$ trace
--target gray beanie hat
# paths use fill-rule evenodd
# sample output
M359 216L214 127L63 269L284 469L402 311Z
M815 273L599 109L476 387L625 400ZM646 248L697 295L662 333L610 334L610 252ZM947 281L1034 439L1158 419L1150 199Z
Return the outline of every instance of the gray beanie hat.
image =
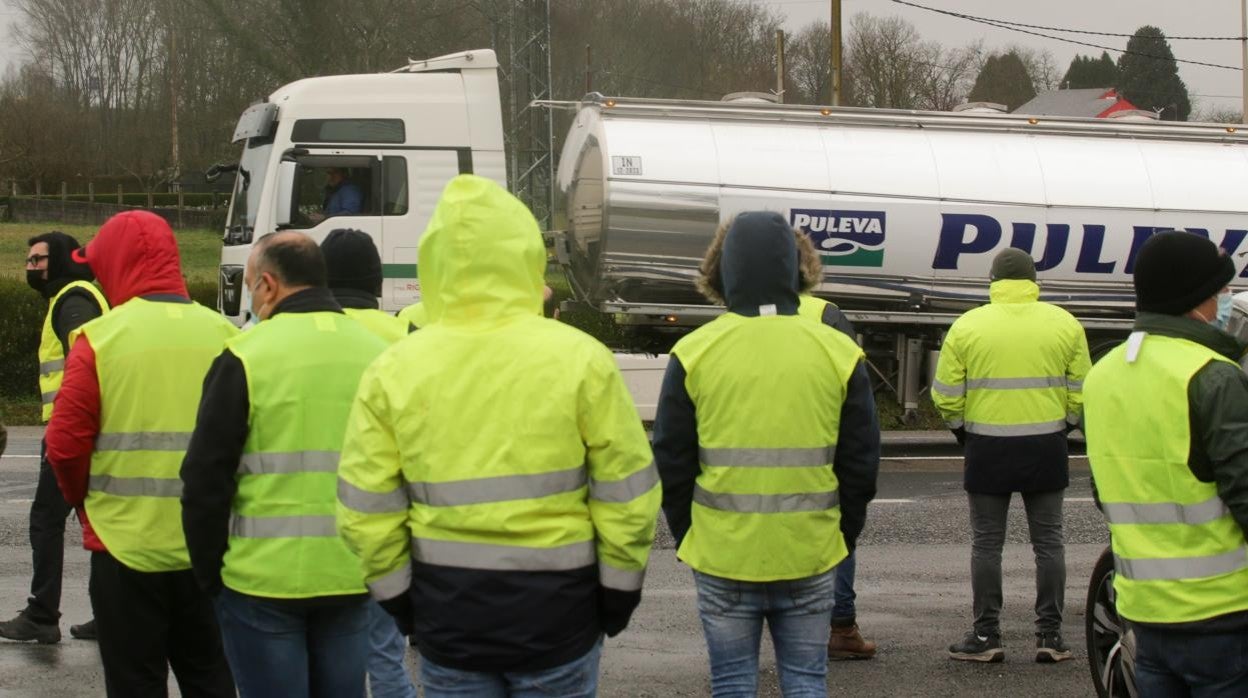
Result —
M1006 280L1036 280L1036 272L1034 260L1028 253L1016 248L1007 248L996 255L992 263L990 277L991 281Z

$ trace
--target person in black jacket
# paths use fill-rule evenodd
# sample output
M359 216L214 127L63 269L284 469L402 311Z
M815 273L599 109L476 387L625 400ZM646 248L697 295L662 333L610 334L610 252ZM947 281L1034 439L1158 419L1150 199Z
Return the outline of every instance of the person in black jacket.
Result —
M878 424L861 350L841 333L799 317L799 292L809 289L799 273L798 239L782 216L762 211L742 213L718 231L701 265L700 290L711 300L723 302L729 312L683 338L673 349L661 389L654 427L653 450L663 484L663 509L678 547L678 556L693 569L698 589L698 605L710 656L712 693L755 692L757 680L758 640L765 620L774 638L782 691L788 696L824 691L835 568L855 547L876 488L879 451Z
M65 524L71 508L65 501L41 447L40 474L30 513L29 531L33 562L30 596L25 609L15 618L0 623L0 637L18 641L35 641L44 644L60 642L61 634L58 621L62 587ZM51 334L45 331L41 346L41 354L48 354L46 342L57 343L61 360L70 353L68 339L72 331L103 313L105 309L98 296L83 287L94 278L89 268L72 260L71 253L80 246L75 238L59 231L51 231L30 239L26 269L27 283L50 303L45 323ZM71 636L81 639L96 639L94 620L70 627ZM44 420L50 419L54 390L45 395ZM62 368L49 368L41 359L41 372L55 373L58 381Z

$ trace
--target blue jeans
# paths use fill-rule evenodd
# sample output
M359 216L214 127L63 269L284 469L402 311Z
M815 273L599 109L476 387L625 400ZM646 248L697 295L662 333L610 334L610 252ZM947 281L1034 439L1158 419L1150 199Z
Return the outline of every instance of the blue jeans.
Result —
M856 594L854 588L856 568L856 553L851 551L847 557L835 568L834 597L834 604L832 610L832 624L837 625L840 620L842 625L850 625L856 621Z
M375 601L368 601L370 653L367 660L368 684L372 698L417 698L417 692L404 664L407 643L392 617Z
M1208 698L1228 698L1248 696L1248 631L1213 634L1178 633L1135 625L1136 649L1135 679L1140 698L1170 698L1177 697Z
M515 672L495 673L460 670L438 665L423 656L421 661L420 678L425 698L451 698L456 697L489 698L592 698L596 693L602 644L601 639L588 653L569 663L549 669L530 672Z
M835 573L831 571L803 579L761 583L737 581L694 572L698 595L698 607L707 642L711 669L712 696L755 698L757 691L760 639L765 619L773 641L782 694L787 698L826 696L827 654Z
M369 626L368 601L365 597L322 605L296 600L262 598L239 593L226 588L214 600L227 658L241 698L365 698L365 665L369 652Z

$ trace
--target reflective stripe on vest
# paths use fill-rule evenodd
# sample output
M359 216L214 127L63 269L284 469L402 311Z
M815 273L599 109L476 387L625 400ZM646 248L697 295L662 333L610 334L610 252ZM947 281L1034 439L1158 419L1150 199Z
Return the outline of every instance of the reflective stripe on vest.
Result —
M88 490L111 495L125 497L180 497L182 493L182 482L180 478L122 477L106 475L91 475L89 479Z
M1004 424L989 424L967 421L963 425L968 433L990 436L1027 436L1051 434L1064 430L1067 423L1066 419L1055 420L1036 423L1002 425Z
M744 317L729 312L683 338L672 351L687 371L685 384L697 412L700 472L694 484L691 528L678 549L678 557L700 572L737 580L762 582L807 577L827 571L848 553L839 531L840 514L837 482L833 466L840 415L849 379L863 353L853 341L837 330L822 324L813 311L808 318L789 316ZM781 365L791 370L769 371L766 365Z
M712 467L813 467L825 465L832 462L835 451L835 445L810 448L717 448L699 447L699 460L704 465Z
M101 433L96 437L95 451L185 451L189 444L191 432L133 432L129 433Z
M412 558L427 564L475 569L506 571L561 571L577 569L595 564L597 557L594 540L587 540L550 548L525 547L420 538L412 538Z
M402 488L383 492L365 491L341 479L338 483L339 502L354 510L367 513L382 513L406 510L413 502L428 506L443 507L537 499L573 491L589 486L589 498L610 503L627 503L650 491L659 482L657 468L652 464L619 481L605 481L588 478L585 466L546 473L515 475L435 483L429 482L409 483Z
M1243 533L1218 494L1216 483L1198 481L1188 463L1191 448L1189 386L1194 376L1212 361L1232 362L1208 348L1189 340L1144 334L1137 354L1129 360L1125 345L1116 348L1099 361L1085 380L1084 395L1089 460L1110 531L1115 561L1116 607L1122 618L1143 623L1189 623L1248 610L1248 552Z
M1210 522L1227 515L1231 512L1218 495L1202 502L1186 505L1174 502L1146 503L1102 503L1102 510L1107 520L1112 524L1180 524L1197 525Z
M299 451L295 452L244 453L240 461L239 472L243 474L284 474L314 472L336 473L339 459L339 451Z
M100 431L92 454L85 507L93 529L111 555L129 568L142 572L159 572L189 569L190 562L183 533L180 500L182 485L179 473L199 405L204 375L236 329L220 315L195 303L152 302L137 297L81 327L94 352L100 391Z
M233 500L229 544L223 560L222 581L236 592L271 598L303 598L361 593L366 590L360 563L338 536L335 512L341 486L337 472L348 415L362 372L389 345L361 323L339 312L279 313L229 342L228 347L243 366L247 378L250 427L239 464L237 492Z
M1128 579L1140 581L1155 580L1185 580L1216 576L1248 570L1248 546L1242 546L1234 550L1217 555L1194 557L1143 559L1129 559L1115 556L1115 573Z
M703 506L724 511L743 513L762 514L815 511L833 509L839 505L838 491L763 495L755 494L734 494L711 492L695 484L693 501Z
M231 536L238 538L284 538L329 537L337 539L337 532L335 518L329 515L311 516L273 516L253 517L233 515L230 526Z
M56 333L53 321L53 313L65 295L76 290L88 293L102 311L107 311L109 306L102 294L94 285L86 281L78 280L66 284L51 300L42 326L40 342L38 350L39 368L39 383L42 421L47 422L51 418L54 400L62 383L65 364L65 356L64 347Z

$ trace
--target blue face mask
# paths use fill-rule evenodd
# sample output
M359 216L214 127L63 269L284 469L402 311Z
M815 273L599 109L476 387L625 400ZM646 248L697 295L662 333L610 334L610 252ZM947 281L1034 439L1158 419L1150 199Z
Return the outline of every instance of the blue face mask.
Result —
M1219 294L1217 302L1217 310L1215 318L1210 324L1224 330L1228 328L1233 306L1233 295L1228 291Z

